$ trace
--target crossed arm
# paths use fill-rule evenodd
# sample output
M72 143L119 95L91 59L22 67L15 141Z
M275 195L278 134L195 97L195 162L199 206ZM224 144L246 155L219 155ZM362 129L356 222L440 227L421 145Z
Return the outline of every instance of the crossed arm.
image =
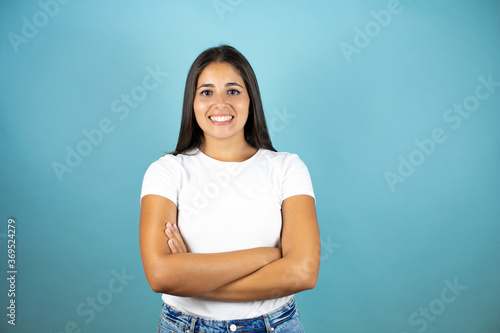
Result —
M177 209L173 202L160 196L148 195L142 198L140 224L140 241L141 255L147 280L154 291L174 295L196 297L225 301L250 301L271 299L292 294L315 287L319 270L320 252L319 232L313 197L305 195L292 196L282 202L282 217L283 221L281 238L282 248L263 247L245 250L211 254L188 253L181 235L176 227Z

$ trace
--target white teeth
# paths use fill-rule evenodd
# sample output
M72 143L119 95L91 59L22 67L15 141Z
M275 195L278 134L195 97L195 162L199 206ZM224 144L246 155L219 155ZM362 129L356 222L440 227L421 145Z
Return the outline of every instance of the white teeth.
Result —
M217 122L222 122L231 120L234 117L232 116L210 116L210 119Z

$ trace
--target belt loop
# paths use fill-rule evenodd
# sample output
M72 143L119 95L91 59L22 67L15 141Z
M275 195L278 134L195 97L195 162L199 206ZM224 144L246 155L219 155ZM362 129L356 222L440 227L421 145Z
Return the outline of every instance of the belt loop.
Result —
M269 318L266 314L264 317L264 320L266 328L266 332L268 333L272 333L274 332L274 328L272 327L271 326L269 319Z
M194 333L195 331L196 317L192 317L190 329L189 329L188 333Z

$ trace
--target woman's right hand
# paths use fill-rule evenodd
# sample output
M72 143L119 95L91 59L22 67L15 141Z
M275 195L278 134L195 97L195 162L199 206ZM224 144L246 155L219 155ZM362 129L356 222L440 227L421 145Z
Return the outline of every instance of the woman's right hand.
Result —
M168 240L168 244L172 254L183 253L188 253L187 248L180 232L176 224L166 223L165 228L165 235L167 236Z

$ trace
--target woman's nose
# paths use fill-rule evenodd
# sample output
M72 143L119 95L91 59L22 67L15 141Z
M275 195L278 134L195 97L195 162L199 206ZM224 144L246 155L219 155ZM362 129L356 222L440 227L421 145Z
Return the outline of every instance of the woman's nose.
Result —
M224 96L220 95L218 95L217 97L216 95L215 106L216 108L220 110L222 110L226 108L227 106L226 100L225 100Z

